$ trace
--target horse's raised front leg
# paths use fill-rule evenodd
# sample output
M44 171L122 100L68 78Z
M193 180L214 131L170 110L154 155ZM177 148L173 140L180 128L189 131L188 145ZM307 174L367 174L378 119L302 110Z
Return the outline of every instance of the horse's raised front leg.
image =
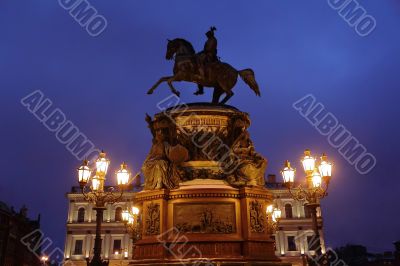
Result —
M180 96L180 92L176 90L172 84L172 82L176 81L180 81L184 80L184 76L185 76L183 72L177 72L175 75L170 78L169 78L167 82L170 88L172 93L173 93L179 97Z
M165 82L174 77L172 76L165 76L167 77L163 77L158 80L157 83L154 84L147 92L147 94L152 94L157 87L163 82Z
M174 86L172 84L173 80L174 82L175 80L173 76L172 78L170 78L167 82L170 88L172 93L173 93L177 96L180 97L180 92L174 88Z

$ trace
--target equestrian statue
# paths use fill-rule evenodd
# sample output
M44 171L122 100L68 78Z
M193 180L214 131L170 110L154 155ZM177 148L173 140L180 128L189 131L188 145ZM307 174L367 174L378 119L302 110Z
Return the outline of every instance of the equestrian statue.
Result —
M175 60L173 71L173 76L166 76L161 78L148 90L147 94L152 94L157 87L163 82L167 82L172 92L179 97L181 93L175 89L172 82L180 81L195 82L198 86L198 90L193 94L198 95L204 94L204 87L209 87L214 88L212 103L219 104L225 104L234 94L232 90L236 83L239 75L244 82L254 91L257 96L260 96L260 92L259 87L255 79L255 75L252 69L237 70L227 63L221 62L217 54L217 40L214 33L217 29L212 26L206 34L207 38L203 51L196 53L191 43L183 39L179 38L172 40L168 40L166 56L167 60ZM220 101L220 98L225 93L225 97Z

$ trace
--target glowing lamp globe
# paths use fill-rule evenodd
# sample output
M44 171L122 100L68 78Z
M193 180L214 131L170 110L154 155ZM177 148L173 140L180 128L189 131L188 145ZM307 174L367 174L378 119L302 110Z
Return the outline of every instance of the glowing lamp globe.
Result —
M293 183L294 181L295 171L296 170L292 168L289 161L287 160L286 159L284 166L284 167L281 171L281 172L283 179L284 183Z
M90 178L91 172L90 168L88 166L88 161L86 160L84 160L81 166L77 169L78 171L78 181L81 187L85 186Z
M132 214L134 215L138 215L139 213L139 209L137 207L133 206L132 209Z
M124 210L122 213L122 219L124 222L128 222L129 218L129 211L128 210Z
M92 179L92 187L91 187L93 191L100 191L101 189L101 182L98 176L94 176Z
M311 156L311 151L308 149L307 148L304 152L304 156L302 160L303 167L305 172L312 172L314 170L315 166L315 158Z
M281 217L282 211L280 209L276 208L275 208L273 212L272 218L274 222L277 222Z
M127 169L127 165L124 163L121 164L121 169L117 171L117 184L121 186L127 185L129 181L130 175L129 171Z
M332 175L332 165L327 159L327 155L325 154L323 154L321 158L321 162L319 166L319 171L322 177L331 177Z
M98 159L96 161L96 169L98 173L102 175L106 175L110 161L106 158L106 153L102 151L99 155Z
M320 174L317 169L315 169L312 175L312 184L314 188L316 188L321 187L322 183L322 178Z
M266 209L267 214L271 214L272 213L274 209L273 205L268 205Z

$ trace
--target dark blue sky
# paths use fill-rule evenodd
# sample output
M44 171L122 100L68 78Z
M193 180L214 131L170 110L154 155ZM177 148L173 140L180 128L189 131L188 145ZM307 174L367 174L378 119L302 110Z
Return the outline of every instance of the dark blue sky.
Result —
M108 21L108 27L100 36L93 38L54 0L31 1L1 0L0 5L0 79L1 165L0 199L18 207L26 203L33 217L41 212L43 231L63 249L67 208L65 193L76 183L75 168L79 163L34 116L20 104L20 99L38 88L98 146L106 149L112 161L111 170L115 170L121 161L126 160L130 167L138 170L150 147L151 137L144 120L145 113L154 114L157 110L156 103L170 94L167 86L162 84L152 97L144 94L158 78L171 72L172 64L164 59L167 38L181 37L191 41L197 50L201 49L205 39L204 32L212 25L216 25L220 58L238 69L253 67L262 91L262 98L258 98L240 81L234 90L235 95L229 103L250 114L252 119L251 133L258 151L270 159L267 173L278 173L283 161L289 158L300 170L299 159L304 149L309 148L318 153L327 152L335 163L335 173L328 198L323 201L324 227L328 246L338 246L349 242L363 244L374 251L391 250L393 241L400 239L398 198L400 185L398 164L399 142L398 105L400 78L399 72L400 60L400 3L395 0L359 0L368 13L376 18L377 27L368 37L360 37L324 0L214 1L90 1ZM311 92L379 161L374 170L367 175L361 175L292 107L292 103ZM182 100L186 102L211 100L210 89L205 96L193 97L195 85L186 83L176 85L182 93Z

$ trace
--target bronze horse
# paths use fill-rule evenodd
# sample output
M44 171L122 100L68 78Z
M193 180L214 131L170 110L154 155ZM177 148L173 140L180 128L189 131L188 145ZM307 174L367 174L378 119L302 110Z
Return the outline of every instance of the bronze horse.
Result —
M178 38L173 40L168 40L166 59L169 60L175 59L173 71L174 75L160 78L159 81L148 90L147 94L152 94L161 82L167 82L172 92L179 97L180 94L171 83L175 81L185 81L197 83L199 87L199 92L204 87L213 87L214 89L212 103L218 104L216 103L225 104L233 95L232 89L236 85L238 74L246 84L254 91L257 96L260 96L260 92L253 70L249 69L246 69L238 71L229 64L219 61L209 63L205 65L204 75L201 75L199 69L199 54L196 54L194 49L190 42L183 39ZM220 103L219 99L224 92L226 95Z

